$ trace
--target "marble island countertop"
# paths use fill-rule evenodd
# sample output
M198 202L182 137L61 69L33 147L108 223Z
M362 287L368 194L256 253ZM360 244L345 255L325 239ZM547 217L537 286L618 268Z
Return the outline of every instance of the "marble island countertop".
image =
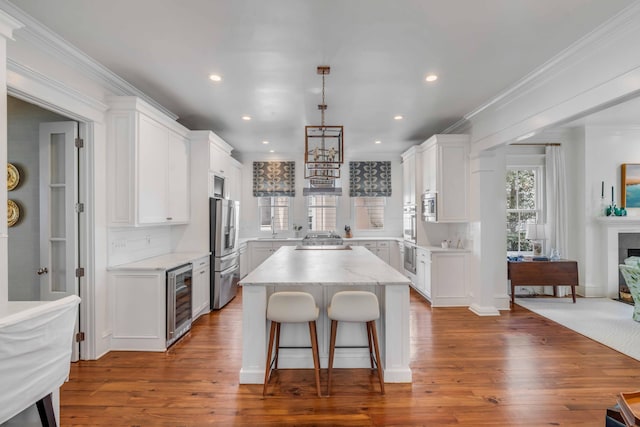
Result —
M302 241L302 237L277 237L244 237L239 239L239 244L242 245L248 242L289 242L293 245ZM384 241L388 241L405 242L402 237L381 236L377 237L368 236L366 237L357 237L347 238L343 237L343 244L358 244L359 242ZM447 248L443 248L440 246L428 246L415 244L407 241L408 244L415 247L420 248L433 252L470 252L470 249L466 248L458 248L454 246Z
M410 280L383 261L364 247L354 246L347 250L337 250L333 247L298 250L295 246L284 246L277 251L263 263L241 280L241 285L293 284L352 285L410 285Z
M168 270L185 264L190 263L199 258L210 255L210 252L177 252L149 258L134 262L109 267L108 270Z

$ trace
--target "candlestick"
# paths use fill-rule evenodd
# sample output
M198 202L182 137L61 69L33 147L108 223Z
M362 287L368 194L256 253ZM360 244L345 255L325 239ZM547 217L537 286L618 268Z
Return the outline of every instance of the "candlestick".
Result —
M601 198L604 198L604 181L602 181L601 186Z
M611 191L611 204L613 207L614 203L614 186L612 186Z

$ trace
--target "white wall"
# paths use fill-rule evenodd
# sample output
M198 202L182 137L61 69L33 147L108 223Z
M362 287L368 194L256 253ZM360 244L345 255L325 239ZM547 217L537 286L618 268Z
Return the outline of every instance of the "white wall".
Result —
M345 162L341 170L341 179L342 195L339 199L337 225L337 232L344 236L344 225L351 225L354 238L382 236L387 237L401 237L402 233L402 167L399 154L380 153L375 155L367 154L350 154L346 151ZM352 214L352 202L349 196L349 180L348 163L350 161L391 161L392 173L392 196L387 199L384 230L378 231L365 231L355 230ZM242 156L243 166L240 237L270 236L270 232L260 232L258 219L257 198L253 197L252 187L253 183L253 161L265 161L272 160L296 162L296 195L293 199L292 224L299 224L305 226L307 214L303 189L307 184L304 178L303 153L272 154L256 153L247 153ZM293 237L293 230L287 233L283 232L278 235ZM303 235L307 230L303 229Z
M607 285L607 266L605 261L607 257L606 241L603 237L602 225L597 222L598 210L600 205L601 181L605 181L605 200L608 205L611 200L611 186L615 189L615 203L620 207L621 163L640 163L640 128L600 127L586 126L584 130L585 152L585 196L584 200L586 251L583 264L585 269L585 296L604 296L608 294ZM640 209L628 209L628 216L640 216Z

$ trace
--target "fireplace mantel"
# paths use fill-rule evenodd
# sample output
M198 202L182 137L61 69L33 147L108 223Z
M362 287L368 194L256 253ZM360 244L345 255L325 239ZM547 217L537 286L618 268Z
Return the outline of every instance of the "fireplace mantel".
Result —
M618 235L621 233L640 233L640 216L633 216L619 217L614 216L610 217L597 217L596 219L602 230L602 240L605 244L602 248L606 261L606 295L610 298L617 298L619 282L618 279L618 267L619 261L618 256Z
M597 217L597 221L601 224L605 226L638 226L640 233L640 216L604 216L600 217Z

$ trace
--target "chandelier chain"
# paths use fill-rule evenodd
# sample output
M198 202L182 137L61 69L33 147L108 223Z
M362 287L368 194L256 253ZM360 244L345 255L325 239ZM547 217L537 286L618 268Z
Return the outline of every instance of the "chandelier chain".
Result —
M322 99L321 120L321 124L324 129L325 123L325 111L326 107L325 100L325 74L322 74Z

